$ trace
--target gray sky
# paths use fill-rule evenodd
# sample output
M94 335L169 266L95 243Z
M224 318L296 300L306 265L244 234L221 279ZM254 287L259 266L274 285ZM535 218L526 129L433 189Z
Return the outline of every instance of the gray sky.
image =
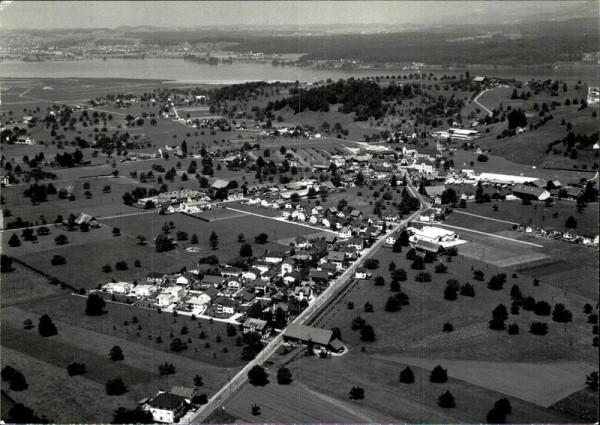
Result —
M286 25L310 24L379 23L390 24L413 23L417 24L434 22L459 24L466 21L510 20L516 13L536 14L536 10L553 11L559 16L562 11L583 2L573 1L400 1L315 2L275 1L215 2L139 1L132 2L120 1L16 1L8 2L2 1L0 8L0 29L96 28L112 28L125 25L179 26L230 25L248 24L253 25L281 24Z

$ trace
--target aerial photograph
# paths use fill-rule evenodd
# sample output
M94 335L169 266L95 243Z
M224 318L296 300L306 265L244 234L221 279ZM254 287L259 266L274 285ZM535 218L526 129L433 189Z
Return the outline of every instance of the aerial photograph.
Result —
M598 342L599 262L600 3L596 1L95 1L1 1L0 6L0 313L1 423L118 424L152 423L211 424L241 423L590 424L599 422Z

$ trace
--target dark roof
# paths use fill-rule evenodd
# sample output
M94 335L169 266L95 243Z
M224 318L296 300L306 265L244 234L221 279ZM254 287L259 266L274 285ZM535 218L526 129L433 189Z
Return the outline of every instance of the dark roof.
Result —
M537 187L522 185L523 184L518 184L512 187L513 194L514 193L524 194L538 197L544 193L545 189L537 188Z
M437 244L428 241L422 240L418 240L415 245L415 249L419 249L422 250L436 253L440 251L441 246Z
M267 324L267 322L263 320L259 319L252 318L248 318L244 323L242 327L249 328L253 325L258 331L262 331L265 327Z
M225 279L223 276L209 275L204 275L203 280L202 278L202 283L211 284L219 284L224 283Z
M322 279L327 280L329 276L327 272L325 271L314 270L310 270L309 275L310 278L317 279Z
M185 398L179 395L174 394L166 392L163 392L151 399L149 404L153 407L165 410L174 410L178 408L181 404L185 402Z
M171 389L170 393L187 399L191 399L195 393L195 389L191 387L175 386L174 385Z
M287 327L283 335L285 337L297 339L304 341L308 341L310 340L314 343L321 345L328 345L331 340L333 332L330 330L297 324L295 323L290 323Z

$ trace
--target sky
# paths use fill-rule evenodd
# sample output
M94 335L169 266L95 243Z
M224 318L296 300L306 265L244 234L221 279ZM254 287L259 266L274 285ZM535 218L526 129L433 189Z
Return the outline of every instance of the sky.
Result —
M301 23L316 25L339 24L370 24L374 23L391 24L411 23L416 24L476 22L492 19L509 19L515 12L534 13L538 9L555 10L558 15L564 9L583 2L575 1L487 1L350 1L346 2L328 1L228 1L214 2L196 1L2 1L0 8L0 28L5 29L103 28L113 28L126 25L131 26L147 25L162 27L223 26L250 25L297 25Z

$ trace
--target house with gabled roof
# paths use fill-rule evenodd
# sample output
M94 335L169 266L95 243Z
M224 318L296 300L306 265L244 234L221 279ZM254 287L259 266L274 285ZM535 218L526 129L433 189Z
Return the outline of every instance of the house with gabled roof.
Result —
M148 408L152 415L153 421L163 423L173 423L178 422L188 409L189 405L185 397L167 392L158 391L160 392L148 401Z

